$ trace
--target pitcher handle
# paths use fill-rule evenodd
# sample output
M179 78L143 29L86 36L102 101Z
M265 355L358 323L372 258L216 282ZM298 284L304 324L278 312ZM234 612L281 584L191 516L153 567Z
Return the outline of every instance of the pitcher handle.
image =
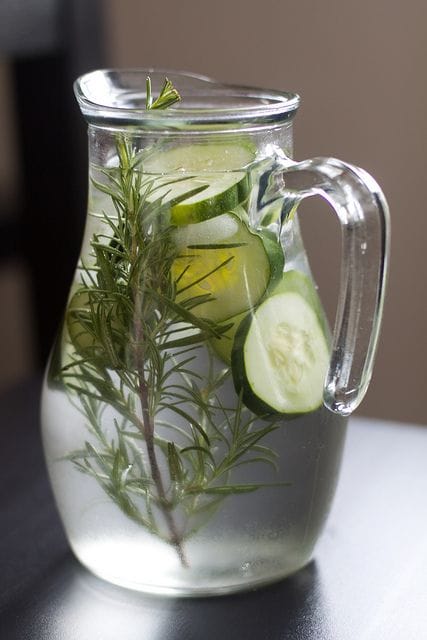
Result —
M283 209L289 212L303 198L319 195L331 205L340 220L342 233L342 250L340 286L332 344L331 361L324 388L324 403L331 410L342 415L349 415L362 401L370 382L381 322L383 307L389 249L389 213L385 197L375 180L366 171L332 158L315 158L281 167L274 172L276 195L278 187L287 204Z

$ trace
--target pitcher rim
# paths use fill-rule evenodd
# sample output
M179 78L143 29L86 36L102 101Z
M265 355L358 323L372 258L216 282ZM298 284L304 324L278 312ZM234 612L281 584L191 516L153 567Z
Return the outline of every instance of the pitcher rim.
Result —
M299 106L300 98L298 94L291 92L241 85L221 83L207 76L185 71L166 69L142 68L107 68L94 70L84 74L77 78L74 84L74 93L83 115L89 124L124 126L139 126L143 128L168 129L182 129L187 130L237 127L242 128L277 125L292 118ZM163 110L145 110L145 82L148 75L158 82L168 76L182 95L182 102ZM186 106L186 102L193 100L197 97L199 101L204 99L207 104L216 100L219 106ZM186 89L180 89L180 79L187 84L193 83L192 91L187 96ZM229 103L234 100L237 104L231 107Z

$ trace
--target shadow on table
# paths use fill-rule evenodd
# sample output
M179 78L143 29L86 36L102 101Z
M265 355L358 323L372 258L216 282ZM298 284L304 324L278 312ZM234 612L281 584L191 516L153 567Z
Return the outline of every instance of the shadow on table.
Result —
M166 598L141 594L114 586L93 576L78 564L71 555L67 555L57 569L26 597L15 603L3 618L0 628L8 640L44 639L79 640L181 640L240 639L251 640L302 639L331 640L328 616L322 597L319 577L314 562L293 576L277 584L258 590L237 595L208 598Z

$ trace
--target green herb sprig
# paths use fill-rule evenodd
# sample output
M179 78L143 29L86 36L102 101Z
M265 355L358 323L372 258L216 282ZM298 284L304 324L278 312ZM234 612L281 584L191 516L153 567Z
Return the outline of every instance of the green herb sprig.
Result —
M159 109L164 109L168 108L181 100L181 96L168 78L165 78L163 86L157 99L154 100L152 94L151 78L147 75L146 82L146 110Z
M92 180L93 188L106 195L114 206L115 216L101 213L106 232L92 235L90 260L79 265L79 285L69 305L66 318L68 362L62 365L60 378L75 405L84 416L90 437L81 448L65 456L81 472L93 477L124 514L150 532L174 547L183 566L189 566L183 543L204 525L227 496L255 491L268 484L231 482L232 472L242 465L265 463L276 470L276 453L260 442L279 426L276 421L257 421L238 398L234 408L224 407L219 391L231 376L228 367L219 368L206 345L210 338L219 337L230 328L230 323L219 323L198 317L195 312L198 306L214 299L211 293L175 300L186 267L172 279L172 266L178 255L169 221L169 208L206 187L197 188L167 202L157 192L156 180L143 174L143 154L135 150L127 136L122 134L116 140L118 169L101 171L100 178ZM156 101L152 99L151 84L147 78L147 108L165 108L180 98L168 79ZM208 353L208 374L202 377L194 366L202 350ZM223 263L188 284L187 289L227 266Z

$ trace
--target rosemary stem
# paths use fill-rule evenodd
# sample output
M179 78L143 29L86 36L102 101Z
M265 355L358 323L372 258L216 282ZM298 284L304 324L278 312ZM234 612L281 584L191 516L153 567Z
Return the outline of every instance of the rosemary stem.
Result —
M177 528L173 515L170 510L170 504L166 496L163 480L157 459L154 443L154 426L149 414L147 386L144 379L144 371L138 367L139 389L141 407L143 419L142 420L142 430L145 442L150 468L152 478L157 490L160 506L170 533L170 542L175 547L183 567L188 567L188 563L186 559L183 547L182 538Z
M179 558L183 567L188 567L188 563L184 552L182 537L177 528L171 509L171 505L167 498L162 476L158 462L156 452L154 441L154 423L151 414L149 404L148 387L145 379L144 364L143 341L143 332L139 315L141 311L142 302L140 289L138 287L135 292L135 308L134 329L136 364L138 375L139 398L142 414L142 427L141 431L144 438L151 472L151 476L156 488L159 500L159 504L169 530L170 536L170 542L177 552Z

